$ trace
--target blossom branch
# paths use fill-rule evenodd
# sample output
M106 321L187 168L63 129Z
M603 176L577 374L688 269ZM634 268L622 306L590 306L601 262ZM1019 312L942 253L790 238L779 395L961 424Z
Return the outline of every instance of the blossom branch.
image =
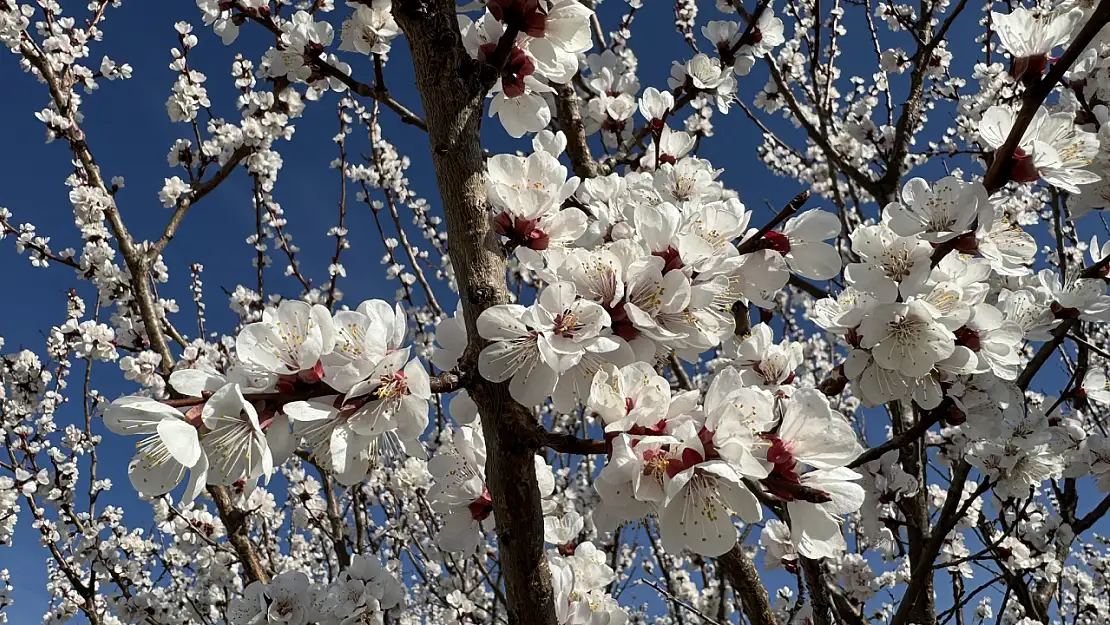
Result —
M559 122L567 138L567 153L571 160L576 174L582 178L592 178L597 176L599 171L597 163L591 154L580 109L580 100L572 83L565 85L556 85L556 105Z
M966 6L968 0L961 0L948 15L935 35L929 34L931 15L923 15L920 24L929 40L925 45L919 45L911 61L913 68L908 95L895 128L895 134L891 150L887 159L887 170L879 182L882 194L876 198L882 206L892 201L904 171L903 163L909 150L912 136L919 125L924 106L924 83L932 55L939 44L944 41L947 33L953 23Z
M58 76L42 51L30 41L22 41L19 46L19 52L36 70L48 87L53 102L59 113L68 120L69 125L64 134L90 185L100 190L108 200L103 208L105 216L116 239L130 274L131 283L147 335L152 347L162 358L161 366L165 372L172 368L173 356L162 331L159 319L162 315L156 311L148 276L148 260L135 243L120 215L113 196L105 183L88 147L84 134L75 117L71 98L64 93Z
M990 481L985 479L961 507L962 493L972 466L965 460L961 460L954 468L951 481L943 507L932 531L927 534L923 552L912 570L910 581L907 586L898 609L889 625L904 625L909 622L917 603L918 596L926 587L933 577L932 565L939 554L945 540L956 524L967 512L977 499L991 487Z
M371 86L356 80L322 58L318 57L313 58L305 57L311 64L313 69L330 78L336 79L357 95L377 100L395 112L403 123L413 126L427 132L427 123L415 113L393 98L383 84ZM268 14L264 16L253 10L249 10L237 2L233 5L241 11L244 16L266 28L280 39L282 31Z
M1078 318L1064 319L1053 331L1051 339L1042 345L1017 378L1016 383L1021 390L1026 390L1036 373L1044 366L1055 351L1074 328L1080 323ZM1100 277L1103 270L1110 265L1110 254L1093 265L1089 266L1080 273L1080 278L1095 278ZM1108 11L1110 11L1110 0L1103 3L1108 5Z
M768 222L752 236L747 238L737 246L737 250L740 255L751 253L759 249L765 236L797 212L808 200L811 194L809 190L804 190L799 193Z
M1003 145L994 152L991 164L984 177L983 183L989 193L993 193L1004 186L1009 180L1014 163L1013 156L1024 136L1038 109L1072 65L1090 44L1106 24L1110 23L1110 0L1101 0L1066 50L1053 64L1049 72L1025 91L1022 97L1022 107L1014 119L1014 123Z
M212 177L193 188L178 199L173 213L161 236L153 242L147 252L148 258L152 261L156 260L159 255L173 238L177 230L191 207L218 187L223 181L227 179L240 164L252 152L249 146L243 145L236 149L228 159Z
M566 453L574 455L591 455L607 453L607 441L580 438L568 433L559 433L544 431L540 435L540 444L543 446L559 453Z
M256 547L250 539L248 525L249 513L238 508L232 500L230 491L226 486L210 485L207 489L217 507L220 516L226 527L228 539L236 553L244 569L248 583L254 581L269 582L270 574L263 566L258 554Z

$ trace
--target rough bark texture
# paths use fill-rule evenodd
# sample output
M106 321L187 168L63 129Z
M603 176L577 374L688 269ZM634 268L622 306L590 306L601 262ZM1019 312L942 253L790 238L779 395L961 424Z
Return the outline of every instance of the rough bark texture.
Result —
M920 486L913 495L902 500L903 512L907 519L907 529L911 567L915 570L923 560L927 551L926 546L929 540L929 517L927 497L927 488ZM914 607L911 616L912 622L925 625L936 623L934 583L931 568L921 582L921 587L916 597L907 597L902 600L913 601ZM925 469L927 461L923 439L919 438L910 442L901 449L901 462L903 470L917 479L919 486L925 484ZM890 412L892 420L897 420L894 426L895 433L900 434L914 428L917 415L912 409L901 402L892 402Z
M733 589L740 597L744 613L753 625L775 625L776 622L767 591L753 562L744 552L741 545L737 545L731 550L716 560L723 568Z
M449 254L454 268L471 344L466 359L472 365L483 343L476 330L476 319L485 308L510 301L505 279L506 261L492 231L484 191L485 162L479 136L485 95L497 72L493 67L471 59L464 48L458 28L454 0L406 0L393 3L393 12L409 44L415 68L416 83L422 99L438 185L444 209L450 245ZM506 384L493 384L477 378L470 392L481 412L487 450L486 476L496 519L502 577L511 625L556 625L550 574L543 545L543 522L538 485L533 467L536 419L532 411L511 399Z
M249 514L236 507L227 488L222 486L211 485L207 488L209 493L216 505L220 518L224 522L229 541L239 558L246 576L246 585L256 580L265 583L270 582L270 576L263 565L253 544L250 539L248 531L248 518Z
M574 166L574 173L582 178L593 178L599 174L598 165L593 158L589 147L581 114L578 96L573 85L556 85L556 109L559 122L567 138L567 152Z

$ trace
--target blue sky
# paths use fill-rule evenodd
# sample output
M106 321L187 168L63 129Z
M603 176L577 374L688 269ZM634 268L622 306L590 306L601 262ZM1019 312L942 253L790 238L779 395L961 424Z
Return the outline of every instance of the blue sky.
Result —
M127 186L116 196L123 217L136 239L155 238L170 215L157 198L163 179L172 175L165 158L175 138L192 136L190 127L171 123L163 107L175 76L168 68L170 47L176 44L173 22L183 19L193 23L201 44L190 53L190 65L208 74L207 88L216 114L235 120L234 99L237 93L228 76L235 49L257 63L270 37L248 23L233 48L226 47L202 24L193 2L131 2L107 12L104 42L91 46L94 68L103 54L132 65L135 78L125 82L101 81L101 88L85 98L83 127L92 151L106 177L125 176ZM46 89L20 70L13 54L0 58L0 81L9 86L3 101L0 128L12 154L0 172L0 204L14 212L13 223L33 222L55 250L80 246L64 181L70 169L68 151L62 143L44 144L44 128L32 115L46 105ZM189 264L203 263L209 328L228 333L236 321L220 289L254 284L253 248L244 242L255 228L249 179L240 171L193 209L165 254L172 282L160 288L160 295L176 298L183 311L175 318L179 328L195 336L195 317L187 288ZM317 283L324 283L335 241L325 233L336 221L337 173L327 166L338 153L331 139L337 129L333 94L324 102L310 104L289 145L278 145L284 160L275 195L285 210L300 253L303 271ZM65 267L34 268L4 241L0 250L7 288L23 304L6 306L0 316L5 353L24 347L43 353L45 331L63 320L67 290L77 282ZM779 208L803 188L797 182L772 176L758 160L759 131L736 109L727 118L715 113L716 137L704 141L700 154L726 170L722 177L755 212L755 226L771 216L763 201ZM671 60L686 58L690 52L672 26L670 3L645 2L634 23L631 44L639 56L641 85L665 88ZM369 297L392 299L397 284L385 282L380 259L383 252L368 209L353 203L349 213L352 246L344 255L349 277L340 282L350 305ZM46 603L44 552L24 513L14 548L0 552L0 567L13 569L16 603L9 612L15 623L37 622ZM384 113L387 138L413 162L408 174L412 188L439 208L425 135ZM149 522L149 513L133 494L124 474L132 443L105 432L101 477L111 477L117 486L102 502L123 506L136 525ZM400 38L386 72L388 86L397 99L414 110L421 109L404 40ZM848 46L841 61L845 77L857 72L868 77L874 70L874 52L860 41L862 21L850 16ZM959 61L961 51L973 52L976 14L970 8L951 33L960 75L969 75L970 60ZM527 140L511 141L495 120L486 120L483 134L490 152L531 149ZM110 364L94 369L94 385L112 398L133 389ZM271 248L274 266L267 274L268 288L290 297L300 291L296 280L282 277L284 258ZM758 70L741 81L741 98L746 101L764 84L765 73ZM599 11L606 30L614 26L626 5L610 0ZM348 57L359 80L372 83L372 70L365 58ZM699 25L722 16L705 1ZM94 291L86 284L75 285L90 304ZM351 139L351 154L367 144L363 137ZM73 405L63 410L62 420L76 418ZM770 122L774 129L787 129L790 125L777 118ZM924 171L944 175L939 165L930 165ZM446 310L454 307L452 298L440 296ZM821 207L820 199L813 199L808 207Z

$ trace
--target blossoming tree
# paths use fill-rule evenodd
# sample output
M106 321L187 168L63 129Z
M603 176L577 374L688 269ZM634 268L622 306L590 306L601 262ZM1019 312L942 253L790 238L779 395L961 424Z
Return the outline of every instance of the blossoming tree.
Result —
M238 51L231 69L237 119L215 115L207 77L189 53L216 38L179 21L166 112L182 128L159 199L167 212L160 236L147 241L130 231L122 178L98 164L81 108L100 89L125 89L133 68L96 51L119 0L64 7L56 0L0 0L0 37L18 66L42 84L38 120L73 161L66 184L83 247L58 251L35 226L0 208L0 232L50 280L73 280L63 322L49 329L44 350L20 349L0 358L0 545L13 545L21 518L46 551L49 623L210 624L507 623L511 625L738 624L1110 623L1110 554L1097 529L1110 508L1109 245L1098 245L1098 213L1110 198L1110 0L954 1L675 1L624 0L611 24L592 0L350 0L197 0L197 21ZM340 188L330 264L303 267L275 192L283 162L279 154L306 108L335 108ZM251 187L257 283L226 289L238 326L207 324L202 266L172 267L162 258L184 220L210 219L193 208L219 186ZM762 134L759 156L797 195L766 221L740 200L757 194L698 154L722 115L742 116ZM339 287L350 268L348 211L369 206L396 294L349 303ZM678 30L667 84L641 85L630 37L642 19L672 19ZM149 512L103 504L105 454L105 438L138 437L126 474ZM437 188L411 189L406 158L386 136L398 122L426 133ZM977 32L971 81L953 73L953 25ZM420 102L399 102L385 81L395 63L411 63ZM121 370L131 392L110 397L91 388L92 369ZM4 558L0 581L0 622L27 565ZM479 132L484 119L518 141L518 153L490 153ZM196 309L186 313L156 289L183 273ZM870 58L869 74L846 77L839 67L847 55ZM286 265L284 281L266 280L273 253ZM251 28L272 43L254 50L239 35ZM369 138L368 154L346 149L355 135Z

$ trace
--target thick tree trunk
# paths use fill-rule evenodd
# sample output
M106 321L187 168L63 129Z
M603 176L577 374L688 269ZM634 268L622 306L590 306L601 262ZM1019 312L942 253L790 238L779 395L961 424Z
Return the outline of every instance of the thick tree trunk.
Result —
M393 12L409 43L425 114L437 180L446 218L450 257L454 268L471 343L465 360L473 367L478 350L485 345L476 332L476 319L485 308L510 301L505 279L506 263L491 227L484 189L485 162L479 136L485 96L497 72L487 65L471 59L464 48L458 28L454 0L394 0ZM486 476L496 519L501 569L508 604L509 622L514 625L552 625L556 623L550 573L544 550L542 510L534 466L536 418L531 410L511 400L506 384L494 384L476 378L470 391L482 416L487 452Z

